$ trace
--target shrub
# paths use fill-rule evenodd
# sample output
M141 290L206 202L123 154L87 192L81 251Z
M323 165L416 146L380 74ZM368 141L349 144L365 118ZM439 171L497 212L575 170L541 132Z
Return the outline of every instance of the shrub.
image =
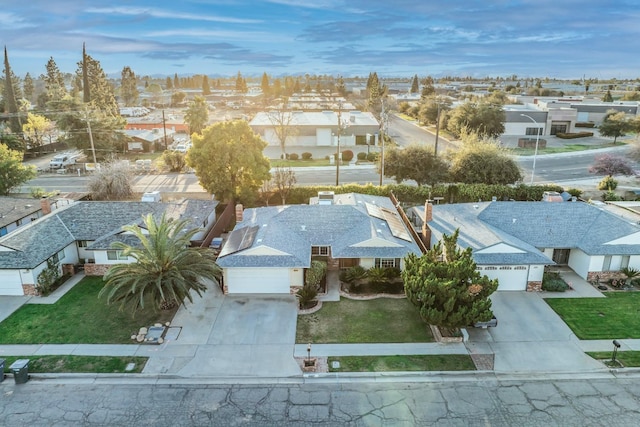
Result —
M290 153L289 155L288 153L289 160L297 160L299 159L299 155L296 153Z
M544 273L543 277L542 286L542 290L552 292L565 292L569 287L565 281L560 277L559 273Z
M308 308L313 305L312 303L317 296L318 292L317 288L306 283L302 288L297 291L296 295L298 299L300 308L305 309L303 308Z
M378 160L379 154L380 153L374 152L370 152L369 154L368 152L366 159L371 162L375 162Z
M327 263L322 261L312 260L310 268L306 272L305 285L309 285L314 287L317 289L325 275L327 268Z
M607 191L602 194L602 200L605 201L621 201L623 200L622 196L621 196L617 194L613 191Z
M400 277L401 273L401 272L400 268L396 267L390 267L385 269L385 274L386 278L391 279L395 279Z
M349 285L347 289L350 293L357 294L378 294L382 293L393 294L399 295L404 293L404 286L403 282L399 281L400 282L393 282L389 283L387 282L375 284L371 283L364 283L357 285L353 284Z
M385 272L386 269L378 267L374 267L367 271L367 277L370 283L374 285L379 285L387 282L387 278Z
M340 274L340 281L347 283L352 283L367 276L367 272L363 267L358 265L359 266L354 266L342 271Z
M592 132L578 132L576 133L558 133L557 132L556 137L563 139L573 139L587 137L591 137L595 134Z
M308 152L304 152L301 154L302 160L310 160L312 157L312 153Z
M612 191L616 189L618 184L617 180L611 176L605 176L599 183L597 188L600 190Z
M342 152L342 160L348 162L349 162L353 159L354 155L353 151L349 150L345 150L343 151Z
M578 197L582 196L583 190L575 188L570 188L566 190L566 191L573 196Z
M595 123L585 122L576 122L575 127L592 128L596 127L595 126Z
M359 152L358 154L357 152L357 160L362 161L366 160L367 156L367 153L363 152Z

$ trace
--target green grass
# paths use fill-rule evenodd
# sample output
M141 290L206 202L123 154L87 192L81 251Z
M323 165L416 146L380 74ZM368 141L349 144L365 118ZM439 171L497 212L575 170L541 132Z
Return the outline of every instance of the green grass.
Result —
M477 369L468 355L397 355L395 356L354 356L332 357L328 357L329 369L330 372L376 372L399 371L472 371ZM333 361L340 361L340 368L334 369L330 366Z
M126 357L92 356L54 355L47 355L45 356L13 356L5 358L5 372L10 373L9 367L16 359L29 359L29 373L141 373L148 359L147 357ZM135 368L131 371L126 371L125 369L128 363L135 363Z
M118 343L131 343L130 336L142 326L147 327L157 322L163 323L172 319L176 310L154 312L151 308L136 314L134 319L130 311L119 311L119 305L107 305L105 297L98 299L98 294L103 285L101 277L86 277L76 285L56 303L51 305L39 304L25 304L0 324L0 344L34 344L101 343L105 344Z
M298 316L296 336L296 343L384 343L427 342L434 341L427 324L421 319L417 310L407 299L379 299L364 301L357 301L342 298L340 302L324 302L320 310L312 314Z
M558 147L550 147L542 148L538 150L538 154L552 154L568 152L574 152L590 150L604 148L609 148L615 145L611 143L606 143L604 144L591 145L585 144L568 144ZM510 149L514 155L527 156L535 155L535 148L516 148ZM616 145L620 145L620 141Z
M620 361L624 367L640 367L640 351L619 351L616 356L616 360ZM587 352L588 355L597 360L611 360L612 351L607 352Z
M565 298L545 300L567 324L579 339L616 339L631 338L636 339L640 338L640 292L604 292L605 298L587 298L575 299Z

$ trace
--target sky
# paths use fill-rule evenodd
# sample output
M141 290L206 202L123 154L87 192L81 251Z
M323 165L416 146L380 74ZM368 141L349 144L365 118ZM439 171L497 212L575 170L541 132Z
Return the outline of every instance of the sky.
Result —
M210 76L235 76L239 70L244 76L318 74L366 77L373 70L383 77L436 76L516 76L525 77L623 79L640 77L640 4L638 0L270 0L263 1L216 0L0 0L0 41L7 47L12 70L19 76L44 74L46 61L52 56L62 72L74 72L81 57L82 43L108 74L117 75L127 65L138 75L206 74Z

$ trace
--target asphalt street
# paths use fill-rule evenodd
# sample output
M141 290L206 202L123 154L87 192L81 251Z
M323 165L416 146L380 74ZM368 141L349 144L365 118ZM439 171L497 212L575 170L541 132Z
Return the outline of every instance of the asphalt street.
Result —
M475 378L454 377L446 381L439 377L410 379L380 377L371 380L327 379L308 379L286 384L222 384L186 383L174 379L139 381L122 378L106 378L95 381L76 379L33 381L18 386L9 380L0 384L0 424L8 426L42 426L65 425L103 426L203 426L279 426L286 425L343 426L606 426L632 426L640 424L640 383L637 378L620 378L604 377L553 379L502 379L491 376Z

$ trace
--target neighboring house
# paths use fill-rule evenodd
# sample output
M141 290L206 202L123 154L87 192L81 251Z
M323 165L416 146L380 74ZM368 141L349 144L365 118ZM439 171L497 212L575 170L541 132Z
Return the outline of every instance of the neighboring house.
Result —
M127 142L127 147L128 151L135 151L146 152L158 150L162 150L172 144L175 132L173 129L154 128L150 130L130 129L125 130L124 132L131 140Z
M189 227L201 227L205 229L192 238L192 242L196 243L204 239L205 233L214 225L216 201L198 200L184 200L170 203L142 202L75 202L33 222L0 239L0 295L35 295L38 276L47 266L47 260L54 262L62 272L64 266L69 269L78 264L84 264L86 275L103 275L111 264L134 261L131 259L123 259L122 255L108 246L112 241L121 240L131 243L131 239L122 232L122 226L130 224L142 225L142 217L150 213L159 217L164 212L171 218L190 219Z
M249 123L250 127L258 134L271 146L280 146L280 141L276 132L277 127L284 124L293 128L286 142L285 146L307 146L311 147L322 146L338 146L338 111L288 111L284 112L275 110L268 112L260 112ZM340 111L340 118L341 125L340 142L341 147L355 146L356 144L367 145L367 134L370 138L379 131L380 126L374 115L368 112L352 111Z
M347 268L358 265L365 268L378 267L394 267L403 268L403 258L410 253L422 253L389 198L351 193L322 198L320 204L280 206L246 209L222 249L217 261L224 273L224 290L230 294L243 293L277 293L288 294L294 289L303 285L305 269L310 267L312 257L326 260L330 269Z
M432 245L439 241L443 234L451 234L460 229L458 244L461 248L472 247L473 256L481 273L499 280L499 290L540 290L545 265L566 265L584 279L591 280L597 275L604 279L618 275L621 268L628 267L640 268L640 226L636 223L612 214L604 209L583 202L481 202L475 203L450 204L411 208L408 214L416 226L422 227L426 220L427 227L423 229L423 234Z
M4 236L16 230L20 227L24 226L51 212L59 207L66 206L74 201L62 198L56 199L42 198L44 199L31 199L7 197L0 197L0 237Z

